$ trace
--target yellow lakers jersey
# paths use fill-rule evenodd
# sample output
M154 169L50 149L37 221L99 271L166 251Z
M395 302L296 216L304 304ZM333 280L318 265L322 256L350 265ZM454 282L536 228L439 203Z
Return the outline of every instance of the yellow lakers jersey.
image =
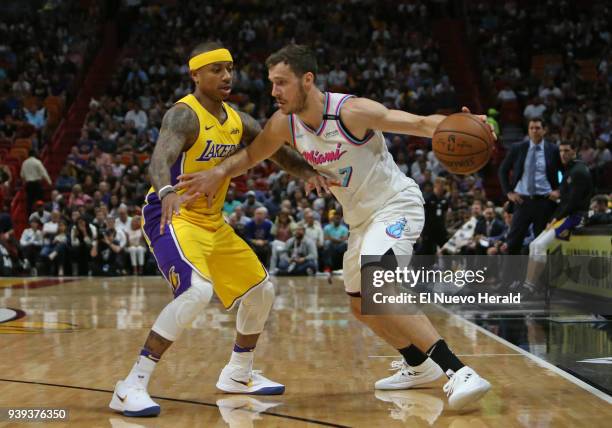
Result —
M187 151L183 152L171 168L171 184L175 185L178 181L178 175L190 173L211 169L239 149L243 131L242 122L238 113L227 104L223 102L223 107L227 114L227 118L223 124L200 104L193 94L189 94L176 102L185 104L193 110L198 118L200 130L196 141ZM227 178L219 189L211 207L206 207L206 199L202 196L189 207L181 206L180 214L185 220L203 227L216 229L223 224L222 209L231 178Z

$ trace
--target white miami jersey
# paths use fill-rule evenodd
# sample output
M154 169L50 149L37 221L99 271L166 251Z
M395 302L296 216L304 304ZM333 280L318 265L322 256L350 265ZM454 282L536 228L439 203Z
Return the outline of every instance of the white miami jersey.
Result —
M306 161L322 175L340 182L342 186L334 186L330 189L342 206L345 221L352 227L358 226L366 221L392 198L400 192L412 193L416 204L423 204L423 199L418 184L401 172L387 149L382 131L369 131L361 140L352 135L343 124L340 118L340 112L344 102L354 95L325 92L323 120L318 130L311 129L295 114L289 115L289 125L291 129L294 147L299 151Z

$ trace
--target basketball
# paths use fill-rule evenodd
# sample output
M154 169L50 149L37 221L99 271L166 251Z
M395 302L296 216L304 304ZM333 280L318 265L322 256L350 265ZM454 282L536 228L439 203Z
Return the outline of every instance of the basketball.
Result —
M494 140L488 125L474 115L467 113L457 113L449 116L440 123L434 133L432 141L432 148L437 158L450 173L465 175L473 173L481 169L489 160L494 143Z

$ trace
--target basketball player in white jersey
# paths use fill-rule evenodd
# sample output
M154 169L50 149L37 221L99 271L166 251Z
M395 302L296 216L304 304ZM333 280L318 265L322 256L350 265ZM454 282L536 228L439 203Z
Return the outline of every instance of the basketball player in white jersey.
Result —
M376 389L407 389L433 381L445 374L450 378L444 387L451 408L457 409L477 400L490 389L490 384L453 354L425 315L401 316L397 315L367 316L361 314L361 285L360 256L389 254L409 256L424 224L423 199L418 185L400 171L387 150L382 132L430 137L445 115L419 116L396 110L390 110L375 101L343 94L321 92L315 85L317 63L313 53L305 46L289 45L270 56L267 61L273 96L279 107L250 146L227 158L214 169L182 176L178 187L187 189L189 195L207 195L209 206L223 180L240 174L273 154L285 143L295 148L317 171L340 185L331 187L331 191L341 204L351 232L343 266L345 288L350 297L350 305L354 315L388 343L396 348L404 358L401 362L394 362L395 374L376 383Z

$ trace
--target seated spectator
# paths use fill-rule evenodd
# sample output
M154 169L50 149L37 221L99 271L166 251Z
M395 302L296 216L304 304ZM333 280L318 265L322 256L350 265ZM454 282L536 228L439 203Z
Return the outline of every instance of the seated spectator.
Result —
M593 197L591 201L591 208L592 212L589 216L586 222L587 225L593 225L612 224L612 211L609 207L609 199L607 195L601 194Z
M61 213L57 211L52 211L50 220L44 223L42 228L43 240L43 246L41 252L41 257L47 259L50 253L54 251L54 246L53 241L55 236L57 235L61 218Z
M503 229L501 234L497 236L489 238L489 246L487 249L487 255L493 255L508 254L507 237L512 221L512 212L508 209L508 205L504 208L503 215Z
M270 271L271 273L276 271L279 256L285 248L285 244L293 235L295 230L296 224L290 214L290 210L284 209L278 214L270 232L274 238L274 240L271 245Z
M64 276L64 267L67 259L68 251L68 233L67 235L68 228L66 222L61 219L58 224L58 229L51 242L51 252L48 253L47 257L50 264L50 272L57 272L57 275L61 277Z
M223 207L223 211L226 216L227 216L231 215L234 211L236 207L241 206L242 204L239 200L235 199L234 190L230 189L227 192L225 201Z
M117 212L117 216L115 220L115 227L121 231L125 234L129 234L129 232L132 228L132 217L129 217L128 213L128 209L126 205L123 204L119 206Z
M244 214L244 210L242 205L237 205L234 209L232 216L235 216L236 221L241 224L245 226L249 223L252 219Z
M124 120L126 123L131 121L140 134L142 132L146 129L148 122L148 118L146 112L142 110L138 102L132 101L128 103L129 109L124 118Z
M343 256L347 248L347 243L349 234L349 230L347 226L342 223L342 214L338 211L330 212L333 221L326 225L323 229L325 241L324 248L325 254L324 269L327 273L340 268L342 265Z
M41 228L42 224L38 218L33 218L30 222L30 227L24 230L20 239L20 248L25 258L26 263L25 268L27 270L29 269L32 276L37 276L37 264L43 243L43 236Z
M298 225L304 226L306 236L312 240L316 245L319 251L323 249L324 243L324 234L323 229L319 221L315 220L315 212L310 208L305 209L303 214L304 218Z
M117 275L120 271L122 248L117 237L117 231L113 228L107 227L94 243L91 250L91 257L93 261L93 273L96 275Z
M68 166L64 166L60 172L59 176L56 180L55 188L62 193L66 193L71 191L73 187L76 183L76 178L70 174L70 170Z
M96 228L91 224L89 224L85 218L78 216L76 221L71 230L71 239L70 239L72 251L72 269L73 275L87 275L89 271L92 257L92 249L97 240L98 234Z
M281 254L277 272L282 275L314 275L317 270L317 250L314 242L305 236L305 228L302 226L297 226L295 232L295 236L291 238L286 242L285 251Z
M29 216L29 222L33 219L38 219L41 224L48 222L51 218L51 213L45 209L45 205L43 201L39 200L40 201L36 201L33 207L35 211Z
M142 275L146 251L146 246L141 226L141 216L135 216L131 218L131 223L130 228L127 232L128 240L128 245L127 250L130 256L133 274L136 275Z
M472 241L476 225L481 217L483 209L483 205L481 201L477 200L472 205L471 214L467 220L463 224L443 246L440 250L441 254L452 255L460 254Z
M464 250L464 253L485 255L492 241L494 241L504 232L504 223L495 216L495 211L493 207L486 207L482 216L478 221L475 228L472 242L468 245L468 249Z
M255 210L263 206L260 202L256 200L256 196L255 191L251 190L246 193L246 200L242 203L242 207L246 216L253 217Z
M8 205L6 201L0 201L1 206L0 215L0 275L10 275L14 273L14 269L19 265L19 242L16 241Z
M77 207L84 206L88 201L92 199L90 196L84 193L80 184L75 184L72 189L72 191L69 197L68 204L69 207Z
M273 223L265 217L267 217L267 209L264 207L260 207L255 210L253 219L245 227L245 234L248 242L254 250L259 259L264 266L268 266L271 250L270 245L273 239L271 232Z

